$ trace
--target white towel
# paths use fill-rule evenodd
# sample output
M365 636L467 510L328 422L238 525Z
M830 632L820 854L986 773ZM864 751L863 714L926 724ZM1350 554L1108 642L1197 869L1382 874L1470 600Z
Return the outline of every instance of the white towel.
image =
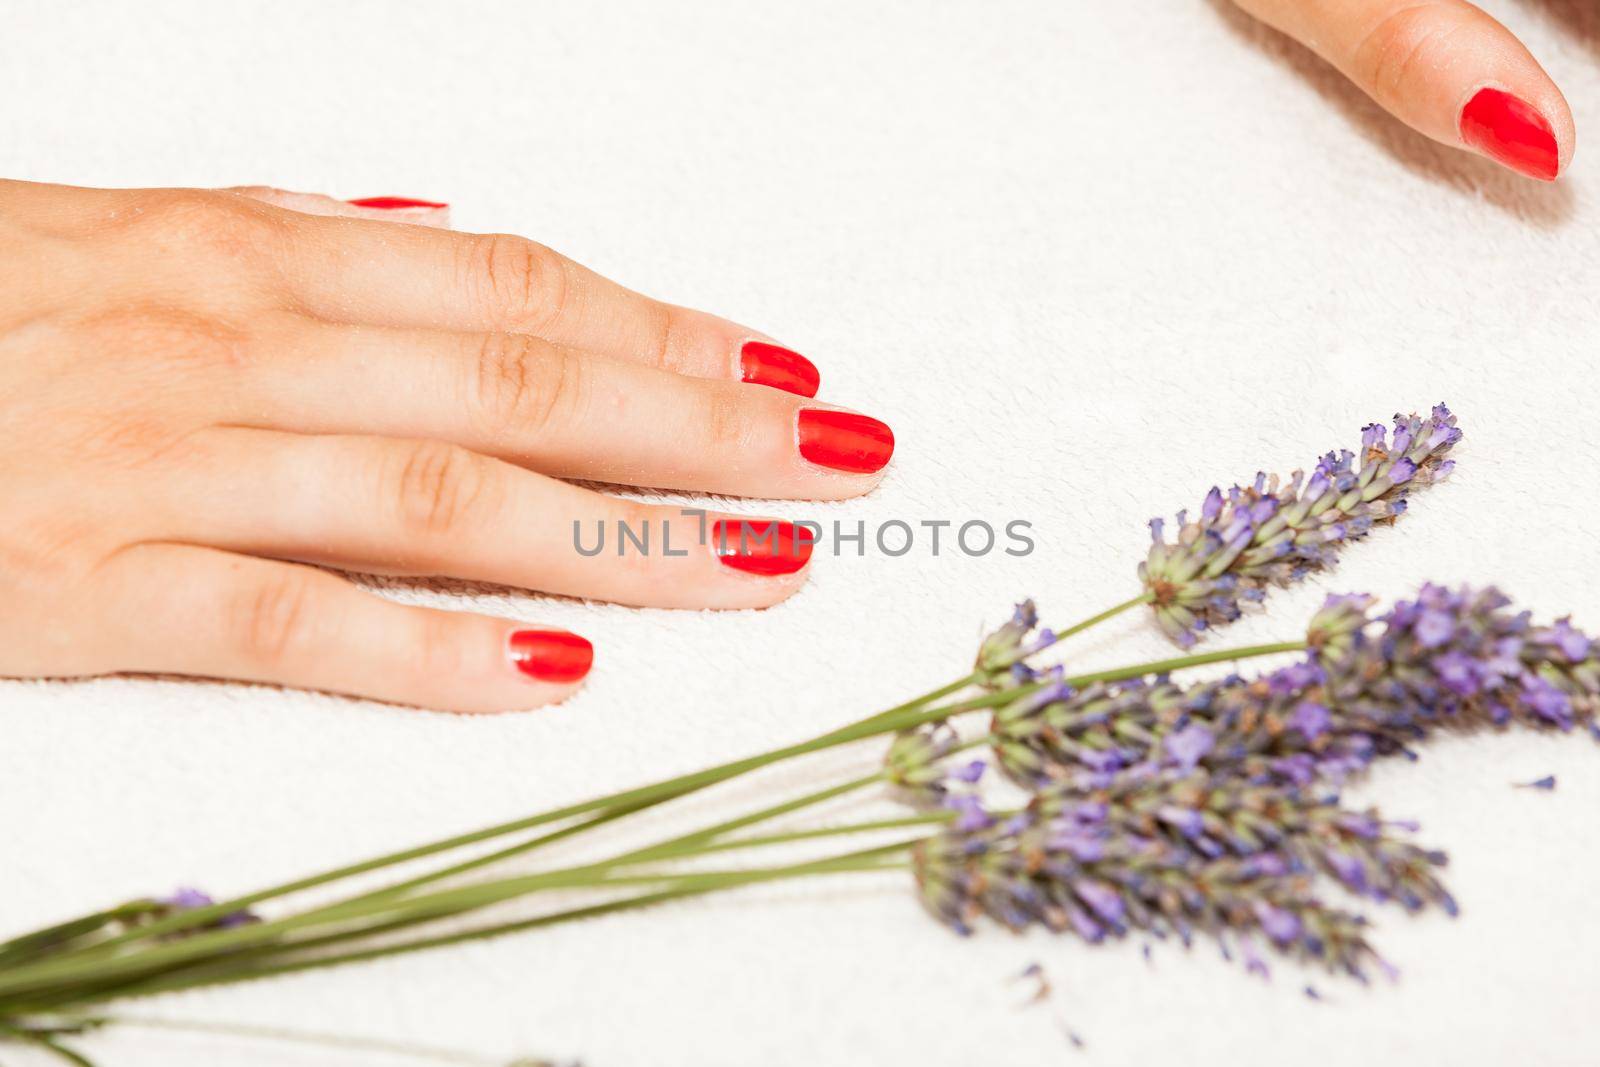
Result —
M1295 634L1327 590L1404 594L1422 580L1497 582L1538 613L1600 628L1596 554L1600 466L1592 402L1600 383L1600 165L1585 151L1557 186L1536 185L1407 131L1306 53L1214 3L856 2L241 4L167 0L153 4L9 5L0 56L0 174L94 185L269 183L352 196L396 193L452 201L458 227L528 233L639 289L743 320L808 353L822 369L825 397L889 420L901 444L890 477L871 498L837 505L734 503L735 508L831 521L1031 520L1038 549L1026 558L953 554L819 558L807 590L765 614L639 611L491 590L393 585L393 595L570 626L597 641L598 665L584 693L556 710L467 719L258 687L148 680L0 684L0 804L8 829L0 924L8 931L184 883L227 894L811 735L962 673L982 630L1031 593L1051 621L1071 620L1130 595L1150 516L1197 504L1211 483L1296 467L1356 440L1360 424L1447 399L1466 432L1454 480L1419 497L1399 526L1351 549L1337 573L1281 594L1218 640L1241 643ZM1373 991L1285 966L1265 985L1202 947L1191 954L985 930L965 941L932 923L898 874L779 886L381 963L128 1006L170 1017L263 1023L624 1066L1070 1064L1069 1029L1102 1064L1592 1063L1600 971L1600 753L1590 740L1513 734L1430 744L1419 764L1384 764L1357 792L1452 854L1447 878L1464 906L1458 921L1374 908L1375 940L1404 976ZM1600 23L1584 0L1493 4L1562 84L1583 134L1600 127ZM86 1045L108 1065L345 1063L350 1055L124 1030ZM1080 663L1108 664L1166 653L1148 620L1128 618L1066 650ZM785 789L873 762L870 744L766 780ZM677 821L715 819L768 794L747 785L696 800ZM1011 976L1038 960L1056 992L1032 1008ZM1561 783L1553 795L1509 786L1548 773Z

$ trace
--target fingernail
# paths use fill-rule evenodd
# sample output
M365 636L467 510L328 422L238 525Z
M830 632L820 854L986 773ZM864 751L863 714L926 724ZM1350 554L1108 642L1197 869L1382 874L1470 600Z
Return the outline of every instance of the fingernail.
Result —
M888 463L894 448L894 436L889 426L878 420L854 413L822 409L803 409L798 416L798 445L801 455L812 463L838 470L857 473L871 473L881 469Z
M775 344L753 341L745 343L741 350L742 381L767 386L807 397L814 397L819 389L820 375L814 364L797 352Z
M589 671L593 661L593 645L586 639L570 632L542 630L522 630L512 634L509 643L510 657L519 671L537 680L555 683L571 683L583 678Z
M350 200L346 202L357 207L386 210L414 209L418 208L437 209L448 208L449 204L413 198L392 196L378 196Z
M1494 88L1485 88L1478 91L1463 108L1459 123L1460 133L1464 142L1490 158L1522 174L1545 181L1554 181L1559 171L1559 150L1550 123L1535 107L1515 96Z
M713 550L722 564L737 570L765 576L790 575L805 566L812 554L813 532L786 521L722 519L713 524Z

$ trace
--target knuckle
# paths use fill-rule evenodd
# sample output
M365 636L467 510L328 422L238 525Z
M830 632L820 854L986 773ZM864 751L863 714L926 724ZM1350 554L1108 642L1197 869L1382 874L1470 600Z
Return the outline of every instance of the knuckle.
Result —
M666 520L657 508L641 502L629 500L607 501L616 509L613 516L616 544L606 546L612 558L607 562L625 575L624 581L629 584L651 584L650 572L654 569L664 533ZM674 529L674 543L681 545L688 541Z
M290 568L286 573L274 576L242 593L233 614L234 644L247 662L268 667L283 663L311 637L315 578L312 573Z
M493 234L484 236L469 245L470 253L469 273L488 307L492 320L537 334L563 316L574 291L567 261L546 246L513 235Z
M481 515L489 505L491 480L485 459L461 447L437 441L418 441L402 449L394 476L394 492L400 525L408 535L427 541L442 540L464 528L472 516Z
M467 677L472 673L472 664L463 643L460 622L457 617L445 613L427 612L420 616L411 632L414 638L416 651L409 659L415 665L417 678L426 681Z
M1368 81L1376 98L1387 105L1405 96L1413 78L1430 69L1432 59L1447 50L1449 40L1462 26L1461 20L1450 13L1445 5L1437 2L1418 2L1390 12L1369 29L1354 52L1355 62Z
M245 363L247 334L212 317L176 307L156 304L144 304L113 308L82 320L85 346L91 354L115 351L146 363L154 362L168 368L175 363L186 369L219 366L237 366Z
M680 370L679 346L676 342L682 331L680 321L681 311L669 305L656 305L652 310L652 329L650 350L651 364L659 368L676 371Z
M246 196L212 191L180 189L158 191L144 195L124 217L127 226L135 230L140 238L153 234L161 245L176 243L229 259L250 261L265 258L284 235L284 216L271 210L267 205Z
M579 405L585 389L584 367L580 357L527 334L491 333L477 339L472 366L469 401L479 414L491 439L498 439L509 432L538 435L551 428L567 412Z
M734 391L714 383L708 386L700 404L698 422L702 429L705 445L712 455L743 455L753 446L755 435L755 422L749 410Z

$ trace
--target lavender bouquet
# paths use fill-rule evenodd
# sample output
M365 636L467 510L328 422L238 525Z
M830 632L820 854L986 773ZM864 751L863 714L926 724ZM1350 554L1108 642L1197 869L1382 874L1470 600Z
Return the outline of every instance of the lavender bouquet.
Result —
M1210 489L1194 519L1179 513L1172 541L1158 519L1135 597L1059 631L1041 628L1031 602L982 642L972 671L915 699L800 743L215 902L193 890L123 904L0 942L0 1036L85 1064L71 1038L96 1027L133 1021L106 1008L113 1001L370 960L770 881L888 869L906 869L929 913L963 935L986 919L1013 930L1038 925L1092 944L1129 938L1211 940L1261 974L1274 953L1362 980L1390 969L1370 943L1363 915L1324 898L1332 886L1371 902L1456 913L1441 877L1445 854L1412 842L1416 826L1343 804L1338 788L1377 759L1406 754L1439 731L1523 728L1600 733L1600 650L1566 620L1539 625L1492 588L1454 590L1432 585L1380 612L1371 596L1332 596L1293 640L1195 653L1191 646L1278 587L1330 566L1340 548L1401 517L1413 491L1446 479L1461 432L1445 406L1363 429L1359 452L1331 452L1285 480L1258 474L1249 485ZM526 867L538 851L761 768L845 744L888 738L881 770L579 865ZM1142 606L1184 655L1087 674L1040 662L1052 646ZM761 825L872 787L892 789L910 808L903 816L758 833ZM874 840L794 863L717 865L716 854L870 834ZM1272 670L1195 682L1181 680L1192 667L1278 655ZM1024 791L1025 802L1004 809L986 803L979 787L990 766ZM481 913L511 901L533 902L533 914L487 922ZM403 864L413 873L374 888L345 888Z

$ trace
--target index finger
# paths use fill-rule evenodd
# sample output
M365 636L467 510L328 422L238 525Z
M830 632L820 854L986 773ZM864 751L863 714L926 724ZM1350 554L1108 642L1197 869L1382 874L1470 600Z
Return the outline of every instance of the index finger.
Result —
M314 314L337 321L452 330L530 334L558 344L693 376L741 380L811 397L817 393L821 377L810 360L759 332L717 316L651 299L616 283L537 242L509 234L478 234L386 224L348 218L307 218L305 238L293 251L292 284L297 299Z

